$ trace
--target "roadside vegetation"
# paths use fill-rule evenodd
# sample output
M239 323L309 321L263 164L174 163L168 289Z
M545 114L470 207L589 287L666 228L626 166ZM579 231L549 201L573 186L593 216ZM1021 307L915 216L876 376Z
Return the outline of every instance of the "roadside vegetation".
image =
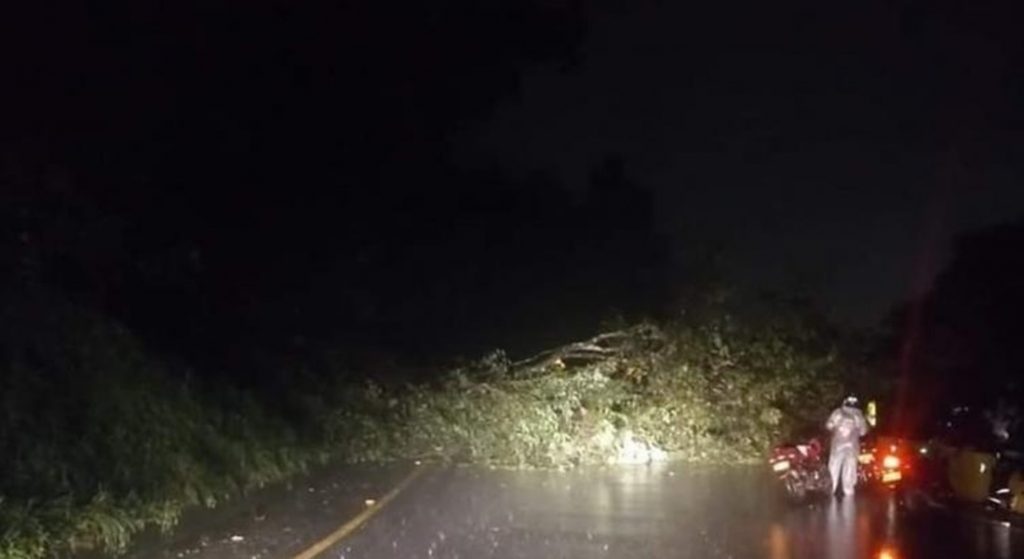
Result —
M412 459L437 459L519 467L561 467L667 459L732 462L759 458L768 446L804 422L820 418L839 395L842 368L834 348L799 328L777 324L746 326L724 314L697 324L630 326L514 363L499 351L424 383L354 381L339 372L295 383L293 390L274 403L241 390L201 382L182 367L152 356L129 332L109 320L69 304L23 298L3 305L3 356L0 395L0 558L25 559L51 556L56 550L83 549L124 550L135 533L147 527L172 528L187 507L211 506L253 489L297 474L318 463Z
M186 375L172 374L169 365L147 354L134 337L117 325L90 313L48 298L44 301L23 299L3 305L4 344L0 396L0 557L15 559L45 557L60 548L123 550L132 535L147 526L172 527L186 506L212 506L243 491L284 478L328 457L327 449L302 443L293 429L264 411L256 401L242 392L196 385Z

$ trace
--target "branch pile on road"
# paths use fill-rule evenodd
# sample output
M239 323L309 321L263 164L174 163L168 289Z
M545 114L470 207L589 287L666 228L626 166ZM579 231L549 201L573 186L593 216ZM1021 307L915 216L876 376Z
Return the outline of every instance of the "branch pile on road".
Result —
M642 325L602 335L513 362L498 350L473 365L455 370L435 385L388 388L369 382L358 391L346 390L341 402L327 406L323 422L328 443L342 448L342 455L361 460L434 457L504 466L567 467L579 464L638 462L668 458L697 461L741 461L760 458L768 447L799 425L823 417L841 390L834 352L806 347L780 330L747 331L727 319L698 327Z

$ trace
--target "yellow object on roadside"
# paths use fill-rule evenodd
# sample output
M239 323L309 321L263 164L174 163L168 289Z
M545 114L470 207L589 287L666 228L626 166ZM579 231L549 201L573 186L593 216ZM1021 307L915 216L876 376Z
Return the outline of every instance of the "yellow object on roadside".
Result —
M978 452L971 450L959 449L954 452L950 459L948 471L950 485L956 497L962 500L979 503L985 501L989 494L992 481L992 473L996 460L994 454Z
M877 424L877 406L876 402L872 400L867 403L866 410L866 420L871 427L875 427Z
M1016 513L1020 514L1024 514L1024 473L1018 470L1011 475L1008 485L1011 493L1011 510Z

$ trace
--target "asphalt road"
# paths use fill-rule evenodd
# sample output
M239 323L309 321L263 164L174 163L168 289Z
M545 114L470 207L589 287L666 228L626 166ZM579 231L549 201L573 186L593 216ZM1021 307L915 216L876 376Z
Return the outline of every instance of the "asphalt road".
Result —
M995 523L972 520L925 508L905 506L900 498L886 493L862 492L854 499L824 500L799 507L785 504L764 469L745 467L717 468L669 464L560 472L430 467L355 530L317 556L330 559L542 558L860 558L899 559L915 557L994 558L1024 557L1024 531ZM403 477L395 470L375 474L367 469L360 474L382 480L361 483L359 491L343 490L345 483L326 475L323 487L339 490L333 512L301 503L325 496L315 487L305 488L306 497L292 495L287 506L272 507L275 518L219 527L220 535L207 537L206 546L187 545L135 556L289 559L337 529L367 504L360 499L367 495L383 495Z
M416 558L661 558L839 558L970 557L1003 558L1024 556L1024 533L1001 525L976 522L924 510L906 509L894 495L863 492L854 499L824 501L813 505L794 507L782 502L764 471L754 468L698 468L680 464L560 473L492 471L466 468L440 471L421 480L350 539L331 549L324 557L349 559Z

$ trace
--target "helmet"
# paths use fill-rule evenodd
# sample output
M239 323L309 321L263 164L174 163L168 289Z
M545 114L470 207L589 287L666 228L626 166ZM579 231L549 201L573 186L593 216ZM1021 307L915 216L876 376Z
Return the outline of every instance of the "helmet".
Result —
M848 395L843 401L842 405L848 407L856 407L859 402L857 397L853 395Z

